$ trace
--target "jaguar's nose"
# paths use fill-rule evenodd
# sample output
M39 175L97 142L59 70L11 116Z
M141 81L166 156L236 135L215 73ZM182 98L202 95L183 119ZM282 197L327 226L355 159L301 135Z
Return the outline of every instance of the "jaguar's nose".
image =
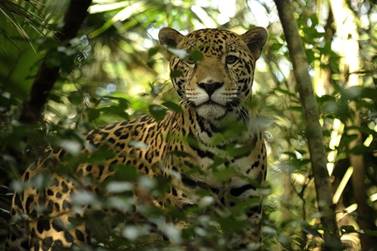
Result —
M223 86L224 83L222 82L209 82L205 83L199 83L198 86L206 91L209 96L209 97L218 89Z

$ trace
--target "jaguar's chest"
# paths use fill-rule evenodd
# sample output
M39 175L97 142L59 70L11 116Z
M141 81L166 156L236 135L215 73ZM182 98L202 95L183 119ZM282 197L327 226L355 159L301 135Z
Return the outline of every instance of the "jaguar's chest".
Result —
M190 152L192 157L192 163L197 165L197 166L203 175L203 179L209 179L212 183L216 180L222 181L223 177L216 178L216 176L221 176L220 173L227 173L229 174L224 176L230 176L228 180L236 176L243 176L254 177L257 173L257 168L251 168L252 164L258 157L258 153L260 150L260 142L251 142L252 144L235 144L227 148L210 148L192 149L189 145L186 152Z
M218 147L211 147L200 144L191 144L187 142L179 142L185 154L181 155L167 154L171 157L167 159L164 166L169 174L173 174L174 183L183 190L187 194L196 194L190 191L196 189L203 189L213 191L218 195L230 194L232 190L248 185L248 188L256 188L248 184L258 184L264 176L262 167L263 163L261 158L264 145L263 140L260 135L256 135L247 140L242 139L242 144L236 142ZM254 189L247 189L239 194L243 197L248 196L256 190ZM194 201L194 197L189 200Z

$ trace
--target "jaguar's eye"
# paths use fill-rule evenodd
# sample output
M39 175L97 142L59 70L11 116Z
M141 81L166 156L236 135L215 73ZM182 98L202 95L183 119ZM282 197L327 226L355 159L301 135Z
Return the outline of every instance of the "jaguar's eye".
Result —
M238 57L233 55L230 55L226 56L226 60L225 58L226 64L231 64L235 63L238 59Z

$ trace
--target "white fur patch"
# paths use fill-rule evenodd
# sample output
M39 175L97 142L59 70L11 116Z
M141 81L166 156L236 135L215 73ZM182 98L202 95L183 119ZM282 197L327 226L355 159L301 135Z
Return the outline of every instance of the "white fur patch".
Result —
M222 117L226 112L226 108L219 105L213 104L205 104L200 106L196 109L197 112L200 116L209 120L216 119Z

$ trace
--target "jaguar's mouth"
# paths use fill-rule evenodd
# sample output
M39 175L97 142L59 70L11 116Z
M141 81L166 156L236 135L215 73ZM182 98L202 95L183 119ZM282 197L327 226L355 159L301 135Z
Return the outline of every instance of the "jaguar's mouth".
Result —
M200 104L196 105L196 107L199 107L207 105L210 106L218 106L225 107L225 106L210 99Z

